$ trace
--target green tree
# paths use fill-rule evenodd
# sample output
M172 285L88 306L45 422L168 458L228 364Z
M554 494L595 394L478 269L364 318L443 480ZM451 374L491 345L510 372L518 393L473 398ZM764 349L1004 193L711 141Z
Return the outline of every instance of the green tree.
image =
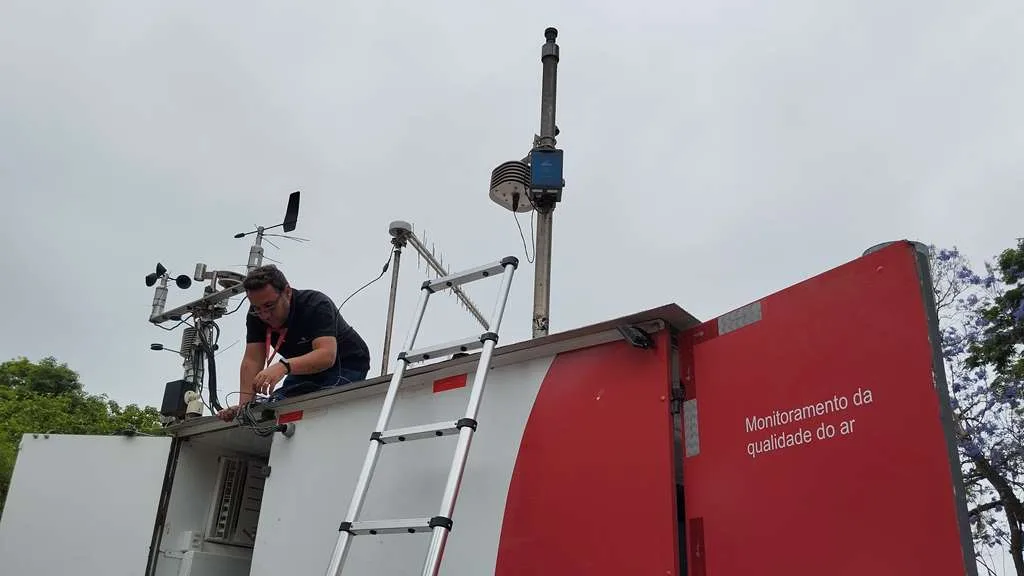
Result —
M0 430L0 516L7 495L21 437L26 433L81 434L105 435L119 433L163 434L157 408L132 405L122 406L103 395L94 395L86 393L77 373L51 356L36 362L20 358L0 364Z
M969 514L981 562L982 548L1007 547L1017 575L1024 576L1024 380L1021 371L1020 347L1024 342L1024 304L1021 300L1020 272L1014 272L1020 261L1023 244L1016 249L1005 251L998 260L999 269L987 263L984 277L972 269L967 259L956 249L932 249L931 262L937 312L940 319L942 349L949 381L952 407L964 480L970 507Z
M83 388L77 373L69 368L65 363L59 363L54 357L47 357L37 362L32 362L23 357L0 364L0 388L9 388L29 391L46 395L58 395L78 392L82 392Z
M979 367L990 364L1004 380L1024 381L1024 281L1024 239L1019 239L1017 247L1003 251L997 259L997 270L1002 282L1008 288L991 300L981 313L985 323L980 339L969 348L968 365L972 367Z

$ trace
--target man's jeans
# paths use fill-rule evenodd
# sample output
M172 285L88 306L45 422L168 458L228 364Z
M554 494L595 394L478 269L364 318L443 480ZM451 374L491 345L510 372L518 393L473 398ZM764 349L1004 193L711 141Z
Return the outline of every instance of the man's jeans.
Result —
M368 371L355 370L344 368L334 368L323 372L307 375L289 375L282 382L279 388L272 392L268 400L272 402L333 387L349 384L365 380Z

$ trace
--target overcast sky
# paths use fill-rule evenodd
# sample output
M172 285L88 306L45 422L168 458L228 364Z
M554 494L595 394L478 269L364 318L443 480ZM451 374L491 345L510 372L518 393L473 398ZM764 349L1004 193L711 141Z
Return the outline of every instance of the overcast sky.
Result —
M99 1L50 3L8 0L0 9L0 187L3 221L0 357L57 357L79 371L88 390L125 402L159 404L165 382L181 377L179 356L148 350L152 341L176 348L181 336L147 324L152 292L142 280L159 260L175 274L192 274L196 263L243 271L250 241L231 237L258 224L279 223L290 191L303 191L297 234L309 243L282 240L268 250L296 287L321 289L339 301L379 274L389 251L388 222L404 218L435 243L453 268L474 266L510 254L526 257L514 217L486 197L490 172L498 163L525 155L538 128L543 28L559 28L558 120L567 186L555 218L551 328L555 332L674 302L705 320L854 258L874 243L903 238L960 247L978 262L1015 243L1024 207L1024 66L1024 9L1019 1L756 1L563 3L527 1L498 6L472 1L340 3ZM368 340L378 374L389 286L387 276L345 304L342 313ZM526 264L514 283L503 343L530 337L533 269ZM478 331L471 316L447 298L427 316L423 339L455 338ZM425 271L409 248L403 260L394 348L401 345ZM240 343L219 356L220 391L236 390ZM243 313L223 321L222 349L242 338ZM497 283L474 285L473 298L489 313ZM171 288L169 308L201 293L196 285L188 293Z

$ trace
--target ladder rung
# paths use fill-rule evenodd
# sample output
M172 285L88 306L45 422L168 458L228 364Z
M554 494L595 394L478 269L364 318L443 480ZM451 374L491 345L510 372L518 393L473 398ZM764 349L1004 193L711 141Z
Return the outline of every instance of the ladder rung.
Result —
M406 533L429 532L433 529L430 525L432 518L425 517L421 518L417 518L352 522L347 528L345 524L340 528L355 535L395 534Z
M404 360L408 363L414 363L445 356L460 352L468 352L477 350L482 348L484 341L490 339L497 341L497 335L489 332L480 336L476 336L432 346L413 350L408 352L402 352L397 357Z
M384 431L377 439L383 443L388 443L401 442L426 438L457 434L459 431L459 421L445 421L436 423L402 428Z
M508 256L500 261L474 268L459 272L443 277L431 280L424 281L422 289L432 292L443 290L492 276L503 274L506 264L511 264L516 268L518 264L518 259L512 256Z

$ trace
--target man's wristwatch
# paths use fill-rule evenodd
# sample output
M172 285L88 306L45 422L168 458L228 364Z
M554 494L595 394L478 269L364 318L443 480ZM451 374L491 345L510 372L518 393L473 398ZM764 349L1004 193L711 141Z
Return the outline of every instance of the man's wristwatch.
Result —
M291 367L289 362L287 359L283 359L279 362L285 367L286 371L286 375L291 373Z

